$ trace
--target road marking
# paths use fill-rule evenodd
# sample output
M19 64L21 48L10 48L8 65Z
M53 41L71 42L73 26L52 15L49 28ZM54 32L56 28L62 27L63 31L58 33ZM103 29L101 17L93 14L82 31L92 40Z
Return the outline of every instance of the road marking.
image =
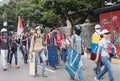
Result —
M57 73L56 72L50 69L46 68L45 70L53 73ZM41 68L42 68L42 66L38 66Z

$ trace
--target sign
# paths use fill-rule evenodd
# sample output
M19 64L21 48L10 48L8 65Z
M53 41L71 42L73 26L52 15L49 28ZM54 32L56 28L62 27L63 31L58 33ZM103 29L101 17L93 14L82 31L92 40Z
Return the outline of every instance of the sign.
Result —
M72 48L70 48L68 58L68 60L66 64L65 69L72 77L75 77L75 74L78 69L80 60L80 54L79 54Z
M4 23L3 21L3 26L6 27L8 26L8 24L6 20Z

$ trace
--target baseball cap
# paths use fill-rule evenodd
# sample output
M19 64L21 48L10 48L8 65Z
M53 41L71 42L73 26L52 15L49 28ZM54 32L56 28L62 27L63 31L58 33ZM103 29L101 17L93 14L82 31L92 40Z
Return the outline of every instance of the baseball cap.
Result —
M103 29L101 33L102 34L110 34L110 31L106 30L108 29Z
M2 28L1 31L2 32L7 32L7 29L6 28Z

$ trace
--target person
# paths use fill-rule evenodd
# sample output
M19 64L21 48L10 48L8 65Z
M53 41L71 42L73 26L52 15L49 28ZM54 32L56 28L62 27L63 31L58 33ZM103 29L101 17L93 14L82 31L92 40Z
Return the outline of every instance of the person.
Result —
M28 58L28 39L27 35L28 37L28 32L25 33L24 31L24 35L22 37L22 51L24 58L24 63L27 64Z
M6 28L2 28L1 31L2 35L2 39L0 41L1 50L2 62L3 70L6 71L7 69L7 58L9 46L9 40L7 36L7 29Z
M12 63L13 53L15 58L15 63L17 70L19 68L18 61L17 46L18 48L17 43L17 38L13 32L12 34L12 38L10 40L10 54L9 65L10 69L12 65L11 65Z
M102 30L102 32L103 37L100 41L98 46L97 55L97 56L95 60L96 64L98 62L100 51L101 49L101 59L104 65L104 69L99 73L98 74L95 78L96 81L100 81L101 77L106 73L108 72L109 80L110 81L114 81L113 73L112 66L110 60L110 55L108 49L108 44L112 44L110 40L110 36L111 38L110 33L107 29L106 29Z
M67 61L68 51L70 44L70 42L65 34L64 35L64 39L62 41L62 52L61 59L64 61L62 62L66 62Z
M56 35L56 41L58 48L58 64L61 65L61 59L60 59L62 52L61 54L62 50L63 49L61 49L63 37L61 33L60 35L60 30L58 29L56 29L57 34Z
M49 37L47 41L48 41L48 47L47 45L48 49L48 61L50 66L52 66L56 71L57 67L56 67L58 64L58 48L56 40L56 35L57 33L55 28L52 28L50 34L49 32Z
M98 46L98 42L99 43L101 39L100 34L101 30L101 26L98 24L96 24L95 27L95 31L93 35L92 36L91 49L91 55L90 59L93 60L95 60ZM96 64L96 67L94 69L96 76L101 70L102 63L99 56L99 60Z
M45 74L46 63L46 59L44 50L42 37L41 34L41 29L37 27L36 28L36 35L34 32L32 35L31 44L30 49L30 54L33 54L31 53L33 50L36 54L35 55L36 60L35 58L35 74L37 74L37 66L38 58L39 60L41 56L41 58L43 63L42 68L42 75L43 77L47 77L46 72ZM39 58L39 56L40 56L40 57Z
M71 42L72 42L71 46L72 46L74 50L75 48L75 50L79 55L80 53L80 57L82 53L82 49L84 49L83 40L81 36L82 28L79 24L78 26L75 26L74 31L75 29L75 33L71 38ZM79 81L83 81L83 79L82 68L80 64L81 64L79 61L78 70L78 79ZM71 80L72 78L74 81L74 77L71 76ZM80 59L80 61L81 61L81 60Z

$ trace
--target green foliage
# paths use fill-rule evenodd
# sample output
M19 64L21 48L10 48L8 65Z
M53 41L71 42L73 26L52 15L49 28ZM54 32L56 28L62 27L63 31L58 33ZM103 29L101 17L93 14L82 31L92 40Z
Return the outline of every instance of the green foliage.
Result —
M93 9L100 7L100 0L17 0L17 2L13 2L11 1L8 5L4 5L4 6L0 8L0 23L3 22L4 18L2 17L3 13L5 13L7 14L6 19L13 23L17 28L17 22L18 16L21 16L23 20L24 24L25 27L26 25L28 20L30 20L30 23L34 22L36 24L40 24L44 26L45 27L50 27L54 26L58 27L67 21L64 21L68 18L73 24L83 23L84 22L86 18L88 18L93 21L97 20L95 19L92 10L93 12Z

